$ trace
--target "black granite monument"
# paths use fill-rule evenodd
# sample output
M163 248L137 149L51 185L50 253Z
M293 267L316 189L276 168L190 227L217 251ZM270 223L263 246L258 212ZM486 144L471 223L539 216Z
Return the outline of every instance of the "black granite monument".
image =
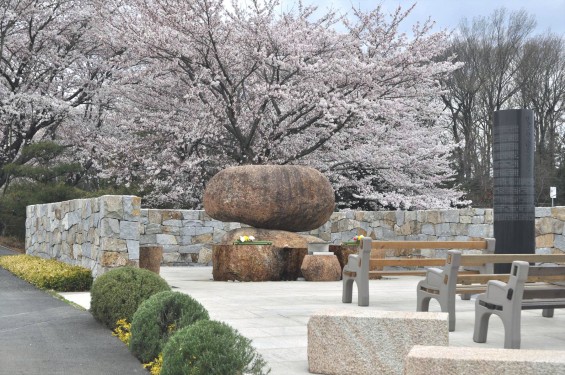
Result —
M531 254L535 253L535 216L534 193L534 118L533 111L524 109L503 110L494 112L493 142L494 205L494 235L496 240L495 253L499 254L516 253ZM510 273L510 264L496 264L495 273Z

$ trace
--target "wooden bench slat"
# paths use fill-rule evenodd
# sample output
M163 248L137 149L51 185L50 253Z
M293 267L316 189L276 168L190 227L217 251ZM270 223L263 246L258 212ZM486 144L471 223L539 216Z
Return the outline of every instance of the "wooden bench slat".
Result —
M388 249L392 250L401 249L486 249L488 245L486 241L372 241L371 245L372 249Z
M394 270L390 271L369 271L369 275L391 276L423 276L427 273L426 272L425 270Z
M533 299L536 297L543 297L552 298L553 295L557 298L562 296L565 297L565 287L561 288L557 286L550 285L543 283L538 284L526 284L524 291L524 299ZM458 285L456 288L456 294L475 294L484 293L487 288L486 284L475 284L471 285Z
M536 309L551 308L565 308L565 299L553 299L555 300L547 299L542 299L538 300L522 300L522 310Z
M509 278L509 274L467 274L467 275L459 273L457 280L458 284L485 284L490 280L498 280L502 281L507 282ZM536 275L528 276L528 282L552 282L565 281L565 274L558 274L556 275L547 276L541 275Z
M379 266L381 267L386 266L400 266L404 267L417 266L423 267L428 266L441 266L445 265L445 258L384 258L380 259L370 259L370 269L373 269Z
M565 287L559 287L548 285L549 286L537 287L539 288L531 287L524 287L523 299L528 300L540 298L546 299L565 298Z
M565 254L463 254L461 258L461 266L479 266L488 263L512 263L513 261L520 260L526 261L531 263L540 262L565 263Z
M478 254L463 254L461 258L461 266L481 266L487 263L510 263L515 260L523 260L532 263L537 262L552 263L565 262L565 254L561 255L554 255L528 254L518 256L514 254L492 254L488 255ZM370 258L370 269L375 269L376 267L391 266L402 266L406 267L413 266L418 266L422 267L431 266L441 266L445 265L445 258ZM562 271L552 271L556 274ZM547 268L554 268L552 267L544 267Z
M374 271L369 271L369 275L392 276L409 276L407 275L416 276L426 276L426 270L376 270ZM476 274L480 271L471 270L459 271L460 274Z
M537 276L549 276L547 277L563 275L565 274L565 266L547 266L543 267L537 266L530 266L529 273L528 275Z
M457 286L456 290L456 294L477 294L484 293L486 290L486 285L470 285L468 286L465 285L461 286Z

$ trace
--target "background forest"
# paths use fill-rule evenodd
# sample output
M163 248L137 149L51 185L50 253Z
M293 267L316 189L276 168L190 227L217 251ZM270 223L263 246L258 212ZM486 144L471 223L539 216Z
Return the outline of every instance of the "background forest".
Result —
M200 208L202 193L208 179L224 167L246 164L297 164L313 166L328 176L334 187L339 209L409 209L464 206L492 207L492 117L495 110L524 107L535 112L535 155L536 205L549 205L549 186L557 186L557 203L565 202L565 162L563 153L565 116L565 41L562 35L534 34L535 20L525 12L498 11L486 17L462 21L457 30L436 32L431 22L414 26L411 35L398 30L411 8L387 16L378 8L368 12L353 8L347 17L330 11L325 13L299 5L285 13L273 1L249 1L247 6L225 7L221 0L143 0L113 1L90 0L2 1L0 23L0 233L22 237L26 205L111 193L129 193L143 196L146 206Z

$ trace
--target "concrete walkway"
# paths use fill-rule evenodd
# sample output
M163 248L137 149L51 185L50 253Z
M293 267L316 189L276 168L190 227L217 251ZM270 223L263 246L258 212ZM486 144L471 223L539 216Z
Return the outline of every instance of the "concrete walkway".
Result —
M370 281L370 307L360 307L356 305L356 292L354 292L354 304L341 304L341 282L307 282L303 281L283 282L213 282L211 267L161 267L161 275L175 290L191 295L208 309L211 318L225 322L237 329L245 336L253 340L253 344L269 363L273 375L308 375L307 350L307 323L312 313L329 308L339 308L356 310L369 309L388 311L415 311L416 302L415 291L419 277L401 277ZM565 350L565 310L555 310L554 319L543 318L540 311L522 311L522 349ZM450 345L458 346L503 348L503 329L501 321L496 317L491 318L488 341L484 345L472 342L474 318L474 300L464 301L458 299L456 303L457 319L456 331L449 334ZM65 298L89 306L89 293L64 293ZM429 308L433 311L439 311L439 305L432 301ZM339 343L327 343L335 346L339 351Z
M78 309L38 289L0 267L0 374L13 375L57 375L144 374L148 373L123 343L111 335L111 331L96 321L88 311ZM12 254L9 250L1 248L0 255ZM81 293L89 297L90 293Z

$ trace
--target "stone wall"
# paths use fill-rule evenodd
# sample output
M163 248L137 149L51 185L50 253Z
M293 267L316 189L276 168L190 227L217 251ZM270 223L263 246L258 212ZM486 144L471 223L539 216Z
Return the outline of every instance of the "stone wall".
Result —
M211 248L214 243L219 243L226 232L246 226L239 223L226 223L211 219L204 211L192 210L168 210L140 209L141 199L133 196L103 196L97 198L28 206L26 225L26 252L30 254L59 259L72 264L78 264L92 269L95 276L111 268L128 264L138 264L139 254L139 245L162 245L164 249L163 265L211 265ZM317 229L306 233L335 244L346 241L359 234L368 235L375 239L394 240L466 240L493 236L493 220L492 209L467 208L458 210L392 211L371 212L367 211L346 211L333 213L329 221ZM536 253L557 253L565 251L565 207L536 208Z
M103 196L98 198L74 200L54 203L28 206L26 214L26 253L47 258L54 258L71 264L84 266L92 270L95 277L111 268L126 265L138 265L139 259L139 223L141 198L133 196Z
M202 210L169 210L141 209L140 245L163 245L163 265L187 265L194 264L211 265L212 244L219 243L225 233L233 229L247 226L239 223L220 222L211 218Z
M351 211L335 212L327 223L315 230L306 233L335 244L346 241L359 234L368 235L375 239L392 240L469 240L494 236L492 209L467 208L458 210L396 211L371 212L367 211ZM161 244L164 248L163 264L168 265L209 264L212 244L218 243L227 231L245 226L238 223L224 223L212 219L203 211L181 210L141 210L141 227L140 244ZM536 253L552 253L565 251L565 207L536 208Z

